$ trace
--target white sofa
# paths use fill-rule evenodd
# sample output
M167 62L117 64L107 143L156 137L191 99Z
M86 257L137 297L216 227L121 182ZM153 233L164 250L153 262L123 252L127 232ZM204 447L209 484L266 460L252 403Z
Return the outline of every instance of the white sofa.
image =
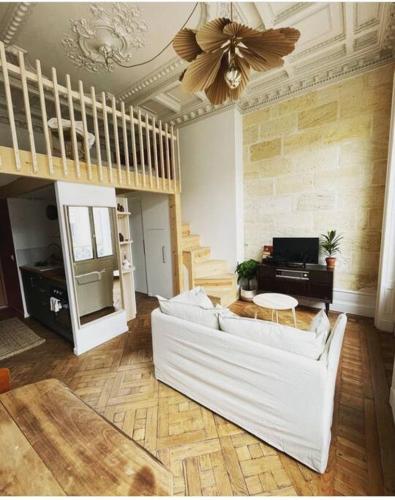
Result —
M152 312L153 352L156 378L246 430L266 442L319 472L324 472L327 465L330 442L336 376L347 318L344 314L340 316L331 332L320 359L316 360L239 337L166 314L157 309Z

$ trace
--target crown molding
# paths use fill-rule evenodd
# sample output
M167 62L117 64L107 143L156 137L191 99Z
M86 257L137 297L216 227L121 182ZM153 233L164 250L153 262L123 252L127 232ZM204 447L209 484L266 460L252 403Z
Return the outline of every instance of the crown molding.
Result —
M186 67L187 63L178 57L175 57L148 75L138 81L131 87L116 95L117 100L124 101L126 102L132 100L136 103L144 100L147 96L177 80L182 70Z
M347 78L350 78L384 65L393 64L393 58L391 49L380 53L374 52L350 59L346 62L343 60L336 64L332 64L330 68L322 68L309 74L281 82L280 78L274 78L272 83L268 89L267 81L257 85L243 98L237 104L238 109L244 114L260 109L278 102L284 101L303 94L315 89L323 87ZM211 113L218 112L235 105L235 103L230 103L223 105L216 106L209 104L199 105L190 110L179 113L178 115L169 117L169 121L173 124L181 127L190 121L202 118Z
M240 104L241 113L247 113L260 109L277 102L283 101L315 89L324 87L330 84L349 78L354 77L362 73L376 69L378 67L393 63L392 51L384 51L380 55L376 52L368 54L358 58L354 58L346 62L342 61L337 65L333 65L329 68L323 68L301 78L288 81L279 86L274 86L270 89L265 88L265 91L260 90L259 86L255 88L253 92L245 97Z
M24 23L26 21L34 6L34 5L28 2L19 2L14 4L10 4L10 7L7 12L0 28L0 39L7 45L11 43L16 37L19 30Z

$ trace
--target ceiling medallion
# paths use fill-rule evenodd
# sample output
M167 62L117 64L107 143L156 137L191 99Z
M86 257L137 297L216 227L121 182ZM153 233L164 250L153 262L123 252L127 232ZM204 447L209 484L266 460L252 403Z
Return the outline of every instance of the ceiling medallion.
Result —
M182 86L187 92L194 93L203 90L210 102L215 105L224 103L228 100L236 101L242 94L248 84L251 69L257 71L263 71L284 65L283 57L293 52L296 43L300 36L300 32L293 28L270 29L265 31L256 30L234 21L229 18L218 18L209 22L196 31L188 28L184 28L178 32L173 41L173 48L181 58L191 63L181 76Z
M141 9L126 3L118 3L108 4L103 3L90 5L91 18L83 18L76 20L70 20L72 33L63 38L62 43L67 55L77 67L84 68L91 72L106 71L114 71L113 63L129 63L132 57L133 50L144 47L145 43L143 35L147 30L147 23L141 19Z

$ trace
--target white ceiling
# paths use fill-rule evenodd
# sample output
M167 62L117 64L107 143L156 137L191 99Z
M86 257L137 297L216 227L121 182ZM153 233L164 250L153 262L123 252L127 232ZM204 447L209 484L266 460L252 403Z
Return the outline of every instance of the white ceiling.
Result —
M234 3L235 18L256 28L274 28L291 26L301 30L301 36L294 53L287 57L285 65L279 69L254 74L245 95L239 104L245 110L260 106L325 82L370 69L376 65L387 63L392 59L394 3L289 2L273 3L259 2ZM50 66L56 66L60 82L66 73L70 74L74 86L80 78L86 87L94 85L98 91L105 90L130 103L141 106L167 120L172 120L179 124L215 109L202 95L195 96L183 92L177 79L185 66L170 47L151 63L133 69L115 68L114 72L101 71L93 74L82 67L78 69L67 56L61 39L71 34L71 20L92 17L91 3L58 3L0 3L0 39L27 50L27 57L30 62L40 58L45 73L50 74ZM165 46L184 23L193 8L193 3L164 2L158 3L133 2L128 5L140 8L140 19L146 23L147 31L141 35L145 46L134 50L132 62L137 63L150 58ZM229 3L209 3L201 2L187 26L194 27L219 16L229 16ZM101 3L106 8L112 5Z

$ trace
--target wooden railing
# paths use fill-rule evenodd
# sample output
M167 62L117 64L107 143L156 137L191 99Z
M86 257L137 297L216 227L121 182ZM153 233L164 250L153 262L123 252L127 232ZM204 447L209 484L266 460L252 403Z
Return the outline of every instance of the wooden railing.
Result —
M10 128L10 147L0 137L0 172L61 180L65 180L134 189L172 193L180 192L180 169L178 132L172 125L164 124L155 117L132 106L126 107L122 101L119 105L113 95L109 101L104 91L98 96L93 86L87 96L82 80L78 82L78 91L72 88L70 76L66 74L66 87L59 83L56 69L52 68L51 79L43 76L40 61L36 61L34 70L26 68L23 52L19 51L16 62L10 62L4 44L0 41L0 60L7 114ZM15 101L23 101L22 119L16 120ZM27 129L27 145L21 143L21 120ZM54 131L48 125L49 118L57 118L57 126ZM89 148L89 133L94 134L94 144ZM82 122L82 132L77 132L76 121ZM32 109L33 98L39 109ZM63 119L70 122L66 129Z

